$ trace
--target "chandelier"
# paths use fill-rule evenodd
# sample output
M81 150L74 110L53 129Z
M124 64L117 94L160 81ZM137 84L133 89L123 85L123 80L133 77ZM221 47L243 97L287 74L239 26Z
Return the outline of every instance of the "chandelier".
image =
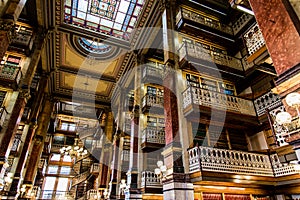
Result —
M74 145L73 146L69 146L65 147L65 146L60 149L60 153L64 155L68 155L77 157L81 157L87 155L88 153L87 149L84 149L84 147L79 145L78 139L79 140L78 136L77 134L74 142Z

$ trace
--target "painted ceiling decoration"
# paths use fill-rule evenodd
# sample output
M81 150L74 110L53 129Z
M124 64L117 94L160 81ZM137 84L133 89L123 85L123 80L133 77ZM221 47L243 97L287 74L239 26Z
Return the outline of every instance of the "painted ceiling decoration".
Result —
M144 0L65 0L64 9L64 22L69 24L83 28L87 28L101 33L128 41L130 40L130 34L134 28L139 15L141 11L144 4Z

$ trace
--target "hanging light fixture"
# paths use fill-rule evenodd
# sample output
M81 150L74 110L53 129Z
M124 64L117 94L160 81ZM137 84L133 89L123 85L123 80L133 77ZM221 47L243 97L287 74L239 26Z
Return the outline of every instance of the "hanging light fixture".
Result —
M69 146L65 147L65 146L60 149L60 153L64 155L67 155L81 157L87 155L88 153L87 149L83 149L85 148L79 146L79 141L78 134L77 132L76 137L74 143L74 145L73 146Z

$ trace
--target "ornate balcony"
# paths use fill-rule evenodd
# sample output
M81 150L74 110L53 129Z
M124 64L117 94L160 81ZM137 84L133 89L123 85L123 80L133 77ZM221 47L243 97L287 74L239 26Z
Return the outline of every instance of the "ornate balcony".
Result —
M240 113L247 117L250 122L256 123L256 114L253 103L252 101L233 96L228 95L204 89L189 86L183 93L183 110L186 117L190 115L197 114L199 115L199 111L205 113L205 112L210 113L212 108L219 110L223 110L227 111L227 117L231 117L237 120L241 119ZM231 115L228 115L230 111Z
M232 72L237 74L242 75L244 70L242 63L240 59L216 52L206 49L200 45L198 44L190 44L185 41L181 45L178 51L179 51L179 55L180 65L182 69L186 66L186 62L191 62L200 64L200 65L208 67L212 69L218 69L216 65L221 68L230 68Z
M257 115L260 116L264 115L267 109L269 110L273 110L273 109L282 105L282 103L280 99L280 96L271 92L269 92L254 100L254 104L257 112Z
M16 33L12 40L10 47L10 49L23 53L24 53L27 55L29 55L30 51L32 50L34 39L33 29L27 25L19 22L18 21L15 27L16 31Z
M165 134L164 130L159 129L155 129L147 127L142 132L142 141L141 148L145 150L148 149L154 149L163 147L165 144Z
M4 122L8 113L5 107L3 106L4 107L0 107L0 131L2 129Z
M161 178L153 172L149 171L144 171L142 172L141 183L141 187L143 192L146 193L154 193L159 194L157 193L162 193L162 187Z
M187 23L192 25L201 26L201 25L206 28L215 30L218 32L224 33L229 35L233 35L233 31L232 27L225 24L220 23L220 21L215 18L207 16L201 12L196 11L186 7L180 7L180 9L176 17L176 24L179 29L185 28L184 24Z
M7 85L7 84L13 87L17 87L15 86L18 85L22 76L21 69L20 67L11 66L7 65L0 65L0 78L1 82L2 82Z
M10 154L14 156L18 156L21 142L21 136L20 134L16 134L14 140L13 145L12 145Z
M146 94L142 99L142 109L143 113L151 111L157 113L163 112L164 101L163 96L152 95Z
M273 154L269 156L264 154L253 153L233 150L219 149L208 147L195 147L188 150L189 158L189 165L190 173L201 172L203 177L208 172L213 172L217 174L225 173L244 176L248 176L248 180L252 176L272 177L270 178L292 175L299 175L300 170L296 168L291 164L284 164L280 163L279 159L277 154ZM274 179L268 179L272 181ZM193 177L196 178L197 175Z
M144 82L147 81L152 81L150 80L158 81L162 81L163 72L163 65L157 65L153 66L152 63L147 63L143 65L142 74L142 79ZM153 64L155 64L154 62Z

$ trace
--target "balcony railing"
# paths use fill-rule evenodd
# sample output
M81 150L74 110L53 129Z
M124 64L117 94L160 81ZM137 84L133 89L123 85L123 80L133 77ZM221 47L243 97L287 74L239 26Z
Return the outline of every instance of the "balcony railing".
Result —
M256 116L256 114L253 103L252 101L233 96L228 95L208 90L189 86L183 93L183 109L185 109L193 105L205 106L219 109L224 110L232 111L236 112L253 116Z
M11 154L15 156L18 154L21 142L21 136L20 134L16 134L14 140L13 144L11 148Z
M243 37L245 41L246 45L249 55L251 55L255 53L258 50L265 45L265 41L263 37L262 33L259 28L257 24L251 28Z
M184 8L181 7L179 12L176 17L176 21L177 25L182 18L185 19L198 23L203 25L230 35L233 35L233 31L232 27L225 24L219 23L221 22L215 19L211 18L210 18L206 16L199 12L197 12Z
M160 177L153 172L149 171L143 171L142 174L141 182L141 186L142 188L149 187L155 187L162 188L162 185Z
M93 174L98 174L100 171L100 164L99 163L96 163L92 164L90 172Z
M185 41L181 44L181 45L178 51L179 51L179 59L180 61L184 59L189 60L190 57L217 64L235 69L235 70L244 71L242 63L240 59L233 57L220 53L209 50L206 49L198 44L190 44Z
M164 130L158 130L150 128L145 128L142 132L142 143L150 143L161 144L165 144L165 134Z
M7 81L11 81L11 82L15 81L16 84L18 84L22 76L21 69L20 67L11 66L7 65L0 65L0 79L6 80Z
M3 125L5 120L8 113L5 107L0 107L0 127L2 128Z
M163 96L152 95L146 94L142 99L142 107L162 107L162 109L164 104L164 100Z
M145 66L143 68L142 78L144 79L145 78L152 77L161 79L163 75L163 68L150 65L151 64L145 64Z
M41 193L40 199L54 199L58 200L75 199L75 194L73 194L69 192L64 191L48 190L43 190Z
M191 173L198 171L205 171L225 173L229 173L245 175L276 177L296 174L300 172L300 170L297 170L291 165L286 164L286 165L281 164L277 155L278 154L274 154L269 157L268 155L246 152L233 150L219 149L208 147L195 147L188 150L189 158L189 165Z
M258 116L262 116L266 111L266 109L271 110L282 105L282 103L280 99L280 96L271 92L269 92L254 100L254 103L257 113Z

